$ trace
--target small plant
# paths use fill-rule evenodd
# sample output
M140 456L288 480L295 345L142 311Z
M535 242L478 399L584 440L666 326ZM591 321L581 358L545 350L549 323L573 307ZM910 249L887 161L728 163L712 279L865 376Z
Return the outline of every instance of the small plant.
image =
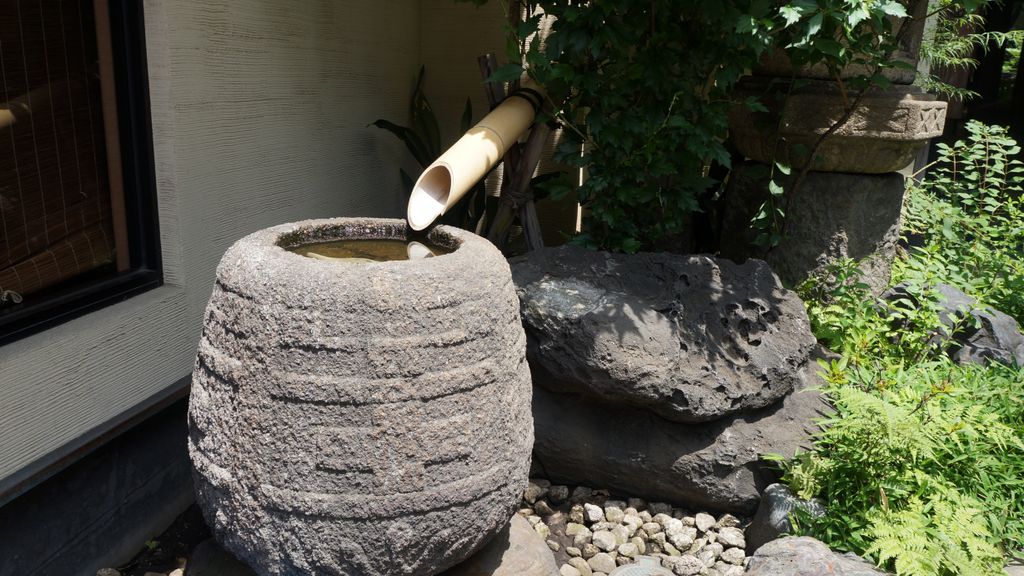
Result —
M392 133L402 141L421 169L425 169L439 157L448 146L442 147L439 124L424 90L425 67L421 66L409 106L409 126L402 126L380 118L371 124ZM477 227L487 208L487 196L484 183L480 182L468 193L466 197L440 218L440 222L476 232ZM473 123L473 113L471 100L467 98L460 122L460 135L471 128ZM400 170L400 176L406 193L410 194L416 180L404 170Z
M938 313L937 283L953 284L981 301L1024 319L1024 292L1019 290L1022 251L1021 188L1024 170L1012 156L1020 151L1002 128L969 123L969 139L944 148L927 181L910 185L904 239L911 246L896 263L894 277L902 289L885 300L872 298L854 261L839 262L801 287L815 333L822 342L843 355L824 365L825 392L836 408L816 438L814 450L783 462L784 480L803 497L825 498L830 512L823 518L796 517L800 532L817 536L833 547L865 555L899 575L953 576L963 574L1002 575L1003 556L1024 550L1024 368L999 365L955 365L946 355L948 342L964 325L943 326Z
M921 284L940 281L956 286L988 305L1024 320L1024 235L1024 164L1017 157L1021 149L1004 128L971 121L965 126L969 137L952 145L939 144L939 156L925 181L911 183L904 213L904 225L910 246L908 257L897 261L895 276Z
M921 58L928 63L931 70L942 68L949 69L974 69L979 65L975 56L977 49L986 50L991 46L1006 46L1009 57L1007 63L1009 70L1015 71L1016 59L1024 42L1024 30L1015 30L1007 32L993 31L976 31L984 27L984 19L979 13L966 11L953 0L940 0L937 5L934 33L926 36L921 46ZM950 99L970 100L979 96L976 92L943 82L937 75L931 73L918 79L922 87L930 92L942 95Z

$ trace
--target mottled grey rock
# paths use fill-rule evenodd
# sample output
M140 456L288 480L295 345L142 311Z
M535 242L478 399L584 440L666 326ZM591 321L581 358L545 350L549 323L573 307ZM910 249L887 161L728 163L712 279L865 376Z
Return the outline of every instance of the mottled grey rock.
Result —
M725 547L729 547L746 548L744 532L738 528L732 527L721 528L717 533L717 541Z
M244 237L224 254L207 310L193 380L189 414L189 448L194 467L198 501L218 541L262 575L330 573L372 576L433 575L467 558L505 527L526 486L532 440L531 389L518 303L506 261L487 240L449 226L434 228L429 240L456 248L451 254L415 261L341 263L305 258L280 247L341 238L407 238L404 220L336 219L281 225Z
M786 219L786 231L778 246L767 253L753 244L756 234L750 227L751 218L769 195L766 168L745 161L735 164L725 193L721 241L721 255L735 259L764 258L786 286L794 286L819 273L829 264L844 258L861 260L862 279L877 296L889 285L892 264L899 238L899 223L905 187L903 175L898 174L868 175L810 172L790 202ZM789 176L776 175L776 179L787 191L792 189L796 173Z
M716 519L711 515L704 513L698 513L695 517L695 527L701 532L706 532L716 524Z
M508 525L484 547L470 558L442 574L442 576L554 576L558 574L558 568L553 555L544 539L538 536L526 521L520 515L514 515Z
M605 519L604 512L601 507L588 503L584 505L584 512L588 522L603 522Z
M592 540L593 544L603 551L611 551L616 549L619 543L617 541L616 537L612 532L604 530L593 532Z
M588 560L588 563L593 571L598 572L602 572L606 574L612 572L616 567L615 559L609 554L605 552L602 552L597 554Z
M255 576L253 570L248 566L223 549L214 539L210 538L198 544L192 551L188 558L187 571L187 576Z
M770 406L792 390L815 344L803 304L795 294L783 289L767 265L757 260L740 265L706 256L684 256L666 253L625 255L591 251L574 245L535 251L512 261L513 277L519 293L528 340L528 356L535 383L551 391L575 394L606 402L645 409L669 420L692 422L714 420L733 413Z
M580 571L574 567L568 564L564 564L560 567L559 572L559 576L581 576Z
M536 436L534 455L552 479L570 484L588 483L655 500L666 499L698 509L712 509L750 515L756 510L761 490L776 480L775 473L760 461L760 454L775 453L792 456L796 449L811 449L810 435L816 428L813 422L829 409L818 393L804 388L824 384L816 374L819 367L814 363L801 371L802 384L779 405L755 412L736 415L712 423L690 424L667 421L644 410L619 408L613 426L604 415L604 407L576 397L548 392L535 386L534 413Z
M113 568L101 568L96 572L96 576L121 576L121 573L117 570Z
M785 485L776 483L768 486L763 493L758 509L750 524L745 530L746 546L747 551L754 551L767 542L774 540L787 533L793 529L790 519L790 515L799 509L813 516L821 516L825 514L825 507L820 501L816 500L807 501L799 498Z
M743 563L745 556L744 550L740 548L726 548L720 555L721 560L729 564L740 565Z
M824 140L811 164L813 171L862 174L882 174L900 170L909 164L930 139L942 135L948 104L916 86L894 86L889 88L873 88L862 99L850 118ZM822 134L845 115L847 103L837 84L829 81L808 81L787 95L788 85L763 77L746 77L734 87L735 104L730 112L729 124L730 139L741 154L750 159L765 164L777 161L798 168L807 164L809 154ZM753 111L744 102L750 97L757 98L769 110ZM780 137L789 145L778 146Z
M672 576L672 571L662 566L659 558L651 556L638 556L634 563L625 565L618 568L609 575L611 576Z
M1024 336L1016 320L1003 312L979 305L977 300L955 287L945 284L938 284L934 288L939 297L939 317L944 329L936 340L947 341L952 331L952 342L947 342L947 351L951 358L961 364L986 364L993 361L1009 365L1024 366ZM882 298L887 300L904 299L916 303L916 297L910 293L905 285L899 284L883 293Z
M538 499L543 497L547 494L550 484L545 481L543 482L538 482L530 481L527 486L526 490L524 492L523 499L530 504L534 504Z
M676 556L674 557L668 557L663 559L664 566L671 568L674 574L681 576L695 576L701 573L706 567L704 563L696 557L692 556Z
M1010 564L1006 566L1005 571L1007 576L1024 576L1024 562L1015 561Z
M832 551L822 542L810 537L785 537L768 543L762 546L751 556L747 567L746 576L819 576L823 574L838 576L875 576L887 574L864 560L852 554L841 555Z
M548 497L553 505L559 505L568 500L570 493L568 487L561 485L554 485L549 488Z
M569 564L574 567L582 574L585 576L589 576L593 571L585 558L589 558L586 556L583 557L575 558L569 558ZM588 556L593 558L593 555ZM596 551L594 554L596 555Z

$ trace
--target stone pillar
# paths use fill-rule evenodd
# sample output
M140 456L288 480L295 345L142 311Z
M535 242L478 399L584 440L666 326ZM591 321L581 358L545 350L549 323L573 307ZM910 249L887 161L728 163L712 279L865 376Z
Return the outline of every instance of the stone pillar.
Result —
M804 79L787 96L792 70L785 58L777 53L767 57L752 75L739 82L734 93L738 103L754 96L768 108L768 112L753 112L740 103L730 113L730 138L735 147L747 160L734 167L724 195L721 254L734 259L757 257L766 259L787 286L795 286L839 258L867 259L863 268L866 282L878 293L887 285L897 242L904 186L902 176L895 173L913 161L918 151L943 132L946 104L912 84L916 72L910 68L887 68L886 75L892 85L886 88L871 87L847 121L827 137L813 159L808 158L820 136L844 116L847 106L858 94L827 77L827 72L814 67L796 72ZM767 252L754 246L750 220L768 196L768 169L773 160L793 167L789 177L776 173L776 182L783 186L788 196L784 236L779 245ZM916 27L895 58L914 64L923 28L923 17L910 24ZM811 170L794 195L793 185L800 168L810 161ZM849 78L865 72L852 66L840 76ZM927 2L918 2L922 11Z

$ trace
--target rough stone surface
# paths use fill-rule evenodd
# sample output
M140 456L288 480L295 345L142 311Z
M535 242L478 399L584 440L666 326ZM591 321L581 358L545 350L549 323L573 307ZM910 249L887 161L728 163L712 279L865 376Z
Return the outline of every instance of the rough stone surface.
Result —
M733 413L770 406L792 390L815 345L804 306L795 294L783 289L766 264L753 260L741 265L709 257L653 253L618 255L587 250L574 245L536 251L512 261L513 276L519 293L528 339L528 355L536 384L549 390L575 394L621 406L643 408L672 421L692 422L714 420Z
M746 548L748 552L753 552L766 543L776 539L792 530L790 515L800 508L815 517L819 517L825 514L825 506L817 499L809 501L800 499L785 485L776 483L768 486L763 493L758 509L750 524L745 530Z
M262 576L288 574L434 575L469 557L506 525L526 486L532 441L531 388L518 303L506 261L490 243L467 232L447 227L434 228L429 240L457 248L452 254L416 261L337 263L302 257L280 246L344 238L407 238L403 220L339 219L288 224L257 232L235 243L222 258L207 311L194 374L189 416L189 443L199 503L218 541Z
M768 543L758 549L750 559L745 576L819 576L823 574L838 576L875 576L887 574L866 561L852 554L841 555L832 551L823 543L815 539L807 537L786 537Z
M951 358L961 364L986 364L993 361L1009 365L1024 366L1024 335L1014 318L1002 312L980 306L975 299L956 288L945 284L937 284L934 289L940 296L939 315L946 332L938 338L948 339L950 330L955 344L947 350ZM885 299L907 298L914 300L903 285L896 285L882 294Z
M760 498L760 491L775 480L775 474L759 460L762 453L792 455L797 448L808 450L811 446L809 435L816 429L812 421L826 413L828 408L818 393L804 388L823 385L817 374L818 366L813 363L800 372L802 384L780 404L767 409L702 424L669 422L645 410L622 408L616 409L614 418L609 418L604 407L569 395L557 394L535 387L534 414L536 428L535 457L552 480L572 484L585 482L654 500L667 500L699 509L713 509L753 515Z
M189 557L187 566L188 576L254 576L254 573L250 567L224 550L213 538L200 542L194 549Z
M481 550L465 561L445 572L441 576L553 576L558 574L558 569L553 555L546 542L537 535L526 520L516 513L505 528Z
M753 245L755 234L750 227L750 221L768 195L767 172L754 164L748 162L735 165L726 191L720 253L732 259L764 258L787 287L797 285L835 261L846 258L862 261L863 280L877 296L889 285L891 267L899 237L900 218L905 186L901 174L865 175L809 172L788 209L786 232L780 243L767 254ZM796 174L777 178L786 190L790 190Z
M929 141L943 133L947 103L915 86L895 86L887 89L874 88L865 96L849 119L825 139L811 165L814 171L868 174L883 174L904 168ZM806 165L808 155L821 135L846 113L843 96L834 82L810 81L786 97L787 83L773 83L771 78L749 77L739 82L733 92L738 103L730 112L730 138L740 153L750 159L769 165L774 160L798 167ZM749 97L758 98L768 108L767 112L754 112L743 102ZM781 137L789 146L777 146Z

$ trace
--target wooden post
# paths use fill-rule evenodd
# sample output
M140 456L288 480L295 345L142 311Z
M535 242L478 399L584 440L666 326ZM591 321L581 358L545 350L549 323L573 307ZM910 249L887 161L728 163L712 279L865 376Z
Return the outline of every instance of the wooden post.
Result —
M500 248L506 246L512 225L518 216L529 251L543 248L543 241L530 183L538 165L544 145L551 131L544 123L535 123L525 143L514 144L503 158L503 177L499 192L499 206L494 219L486 228L487 238ZM485 93L492 109L508 96L498 83L485 82ZM487 54L478 58L481 75L486 81L498 67L494 54ZM509 84L508 94L518 88L518 81Z

